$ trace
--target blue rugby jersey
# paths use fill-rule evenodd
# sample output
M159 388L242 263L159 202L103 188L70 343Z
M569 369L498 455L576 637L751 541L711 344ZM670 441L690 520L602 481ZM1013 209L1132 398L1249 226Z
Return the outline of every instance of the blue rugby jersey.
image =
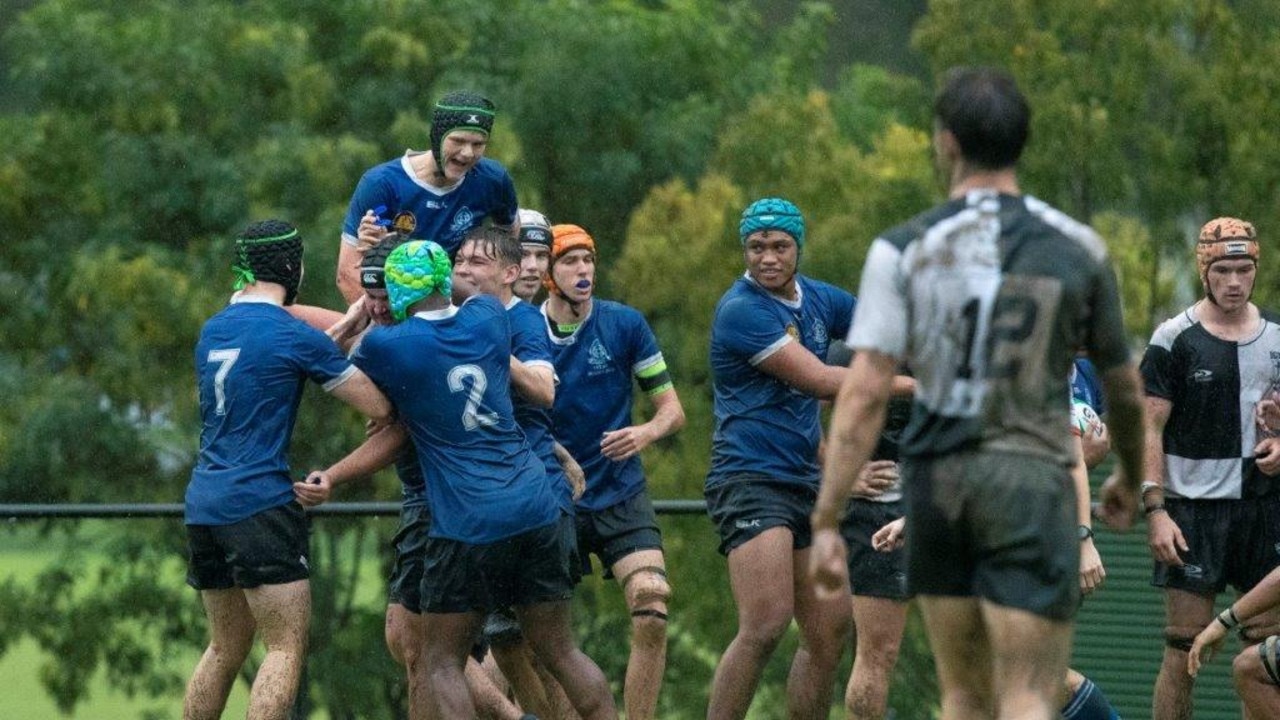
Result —
M798 299L792 303L772 295L747 276L738 279L717 303L711 332L710 359L713 378L715 426L711 464L705 485L711 489L736 476L747 475L815 486L821 481L816 456L820 435L819 401L757 368L758 364L791 342L797 342L820 358L825 358L831 339L847 335L856 302L850 293L822 282L797 274Z
M512 397L516 422L525 433L526 439L534 453L543 463L548 483L561 508L571 514L574 510L572 491L554 451L554 426L551 409L535 405L513 391ZM514 296L507 305L512 337L512 355L522 363L544 365L554 371L550 345L542 316L537 307Z
M190 525L228 525L294 500L287 452L306 378L312 379L329 391L346 380L356 371L327 336L292 317L280 305L251 296L241 296L205 323L194 351L202 425L198 458L185 494L185 522Z
M644 489L645 479L638 454L620 462L608 459L600 453L603 433L632 425L633 377L643 382L666 373L665 361L649 326L637 310L616 302L593 299L591 312L571 336L558 338L547 328L556 372L561 382L552 409L557 438L583 468L587 481L586 491L577 505L588 511L602 510L630 498ZM668 383L647 389L650 394L657 394L672 387ZM546 308L544 303L542 313L547 323Z
M511 353L510 326L507 312L495 297L475 296L459 307L420 313L396 325L371 329L353 358L393 402L414 443L427 482L426 493L433 517L430 536L473 544L489 544L556 521L560 511L546 481L542 463L535 457L515 421L511 398L509 365Z
M452 258L467 231L482 224L487 216L499 225L510 225L514 222L518 205L513 181L501 163L484 157L454 187L444 190L429 185L416 178L409 159L418 153L410 151L403 156L373 167L362 176L351 199L342 230L343 242L355 247L359 223L366 211L384 207L381 217L392 222L392 228L412 239L431 240L441 245Z

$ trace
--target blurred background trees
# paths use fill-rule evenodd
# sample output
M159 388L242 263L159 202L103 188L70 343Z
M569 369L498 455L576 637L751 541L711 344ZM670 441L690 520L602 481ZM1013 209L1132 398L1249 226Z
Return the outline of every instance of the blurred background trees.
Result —
M1280 84L1280 9L1262 0L1210 3L1187 0L967 0L830 2L683 0L492 0L481 3L422 1L25 0L0 7L0 398L0 502L179 501L191 465L198 429L190 354L200 324L229 293L229 237L250 220L281 215L301 226L308 241L306 301L336 307L333 273L341 219L357 178L368 166L428 143L430 108L442 91L465 86L490 94L501 110L489 153L510 167L523 204L590 229L600 246L603 292L644 310L661 340L689 415L685 431L645 455L654 497L700 498L711 431L707 338L713 305L742 267L735 227L743 204L763 194L783 194L801 205L810 228L803 271L852 290L871 239L942 197L930 160L930 97L938 74L953 64L995 63L1015 72L1035 108L1032 142L1022 164L1024 189L1095 225L1111 242L1135 345L1197 291L1189 246L1200 223L1223 213L1252 219L1266 241L1279 227L1280 140L1270 126ZM203 644L203 620L194 594L180 585L183 536L177 522L145 521L100 527L88 549L80 525L53 523L39 532L69 549L35 581L0 583L0 653L23 636L44 648L42 684L64 710L86 702L84 677L103 670L126 692L158 697L177 692L190 668L173 662L172 649ZM381 647L378 555L390 526L328 519L317 524L318 588L308 704L332 717L396 717L398 677ZM666 523L677 597L664 717L699 717L716 657L734 631L727 586L708 522L694 517ZM292 454L298 471L331 459L361 437L357 418L313 393L305 399ZM579 629L613 678L625 662L622 604L597 597L617 589L589 581L580 598ZM397 497L393 478L381 477L343 499ZM1278 296L1266 249L1257 293L1263 303ZM785 668L772 668L764 693L779 694ZM89 551L112 558L107 568L85 559Z

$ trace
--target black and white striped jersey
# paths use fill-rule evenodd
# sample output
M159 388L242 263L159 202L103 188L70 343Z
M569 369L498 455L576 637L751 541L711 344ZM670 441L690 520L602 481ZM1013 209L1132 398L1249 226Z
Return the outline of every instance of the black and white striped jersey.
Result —
M903 457L935 455L970 448L1032 454L1066 463L1070 461L1069 404L1066 388L1076 350L1084 346L1101 371L1128 360L1116 282L1102 240L1088 227L1032 197L1000 194L978 190L934 208L874 240L864 268L849 344L857 350L870 349L906 360L917 380L912 419L900 442Z
M1167 400L1173 405L1162 435L1165 460L1165 492L1171 496L1199 499L1228 499L1259 496L1270 493L1276 482L1259 472L1252 456L1258 437L1253 417L1255 405L1269 389L1280 387L1280 326L1275 315L1264 311L1256 335L1238 342L1217 338L1198 321L1194 306L1158 326L1142 359L1141 368L1146 394Z

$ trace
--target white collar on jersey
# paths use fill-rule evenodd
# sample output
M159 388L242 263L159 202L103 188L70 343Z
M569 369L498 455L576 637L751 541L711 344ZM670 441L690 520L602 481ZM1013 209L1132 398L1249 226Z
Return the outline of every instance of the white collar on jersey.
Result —
M511 298L506 302L505 309L509 310L513 308L523 300L521 298L513 294Z
M435 321L447 319L453 317L458 311L458 307L451 304L448 307L435 310L426 310L415 313L414 317L430 321Z
M759 289L769 297L789 308L798 310L802 307L803 301L803 292L802 285L799 281L800 276L798 272L794 276L796 280L796 298L794 301L785 299L780 297L766 289L750 276L749 272L744 271L743 277L750 283Z
M242 291L236 291L229 300L229 304L245 304L252 303L273 305L278 307L282 307L282 303L271 297L257 294L246 294Z
M407 149L401 159L401 166L404 171L412 182L418 186L438 196L442 196L447 194L458 188L470 173L465 175L452 185L445 187L437 187L429 184L421 179L415 171L412 164L411 157L427 154L426 151L416 151L411 149Z

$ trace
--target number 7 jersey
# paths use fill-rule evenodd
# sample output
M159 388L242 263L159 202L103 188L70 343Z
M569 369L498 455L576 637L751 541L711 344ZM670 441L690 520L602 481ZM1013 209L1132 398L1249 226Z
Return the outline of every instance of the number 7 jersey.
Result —
M928 456L972 448L1046 456L1066 463L1071 459L1068 396L1063 393L1077 349L1083 347L1102 372L1129 359L1116 283L1102 240L1089 228L1033 197L1007 195L984 189L947 202L882 235L873 242L864 269L849 345L905 359L918 381L912 417L900 444L903 456Z

